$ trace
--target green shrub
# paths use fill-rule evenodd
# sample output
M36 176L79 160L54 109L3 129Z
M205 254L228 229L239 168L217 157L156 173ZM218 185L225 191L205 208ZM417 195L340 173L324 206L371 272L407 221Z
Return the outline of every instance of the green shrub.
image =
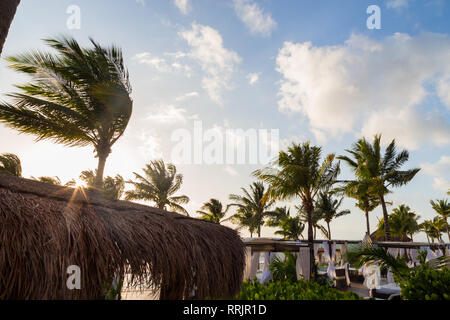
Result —
M419 267L412 269L410 273L400 281L401 292L402 298L410 300L450 300L450 269L446 267L439 269L433 269L424 264Z
M308 282L303 280L294 282L286 280L280 281L271 281L261 284L256 281L248 281L244 282L241 292L234 298L238 300L356 300L360 299L355 293L349 292L342 292L325 285L322 285L312 281Z
M297 259L295 255L287 251L284 255L284 260L277 257L273 260L269 267L274 281L281 281L286 280L293 281L297 281L296 261Z

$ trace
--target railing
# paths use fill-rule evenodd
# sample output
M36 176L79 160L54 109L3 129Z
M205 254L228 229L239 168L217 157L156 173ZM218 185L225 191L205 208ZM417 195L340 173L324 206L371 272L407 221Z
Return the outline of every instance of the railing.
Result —
M252 252L298 252L299 248L308 246L308 240L287 240L272 238L254 238L250 239L242 239L247 247L251 248ZM438 248L443 249L450 246L450 243L436 243L410 242L389 242L385 241L381 242L377 241L372 241L372 244L388 248L406 248L415 249L423 247L429 247L434 250ZM323 244L323 242L341 244L361 244L363 241L353 240L313 240L313 244Z

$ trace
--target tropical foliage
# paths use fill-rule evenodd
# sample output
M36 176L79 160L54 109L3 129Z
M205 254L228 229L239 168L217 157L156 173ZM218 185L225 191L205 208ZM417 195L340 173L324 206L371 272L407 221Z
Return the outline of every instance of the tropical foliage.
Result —
M285 252L283 257L275 257L271 263L269 267L274 281L281 281L286 280L294 282L297 281L297 275L296 264L297 258L294 254L289 252Z
M281 235L286 240L296 240L300 238L304 238L302 234L305 228L304 224L301 220L299 216L292 217L290 214L290 210L285 207L278 207L272 212L268 213L269 218L266 223L267 226L272 227L276 227L279 229L274 232L277 235Z
M63 186L63 184L60 178L56 176L54 177L44 176L43 176L36 178L32 177L32 179L42 182L51 184L59 186ZM73 187L76 185L76 181L73 179L64 184L64 186L69 187Z
M449 225L447 220L450 216L450 203L445 199L441 200L437 200L435 201L431 200L430 203L433 209L445 222L447 235L450 242L450 236Z
M101 188L102 192L107 196L115 200L120 200L124 194L125 184L125 180L121 175L117 175L114 177L107 176L103 181ZM79 178L86 183L86 186L90 188L94 187L96 176L96 172L90 170L86 170L81 173Z
M7 174L19 177L23 176L22 175L22 168L20 159L14 154L8 153L4 153L0 155L0 174Z
M311 272L315 275L314 254L312 242L313 240L313 228L312 217L314 210L314 201L319 192L327 189L334 183L339 172L339 164L334 163L335 156L332 154L327 155L323 161L321 161L322 149L316 146L312 146L309 142L302 144L297 144L293 143L286 151L281 151L278 157L271 166L255 171L254 175L269 185L268 195L271 199L288 200L298 197L301 201L301 205L307 214L308 230L308 241L310 242Z
M420 225L418 222L419 216L414 213L407 205L403 204L397 208L393 209L392 213L388 215L389 219L389 224L391 228L391 236L399 237L401 241L407 241L408 237L412 240L414 234L420 231ZM378 228L375 235L382 237L385 233L385 226L384 219L380 218Z
M446 222L442 217L437 216L430 220L425 220L420 226L421 230L425 232L428 241L434 243L436 239L437 240L443 243L442 234L446 228L447 227Z
M238 300L359 300L358 295L352 292L344 292L331 288L327 285L322 285L314 281L296 281L285 280L281 281L271 281L261 284L256 281L253 282L245 281L240 292L235 298Z
M204 203L201 209L203 209L196 212L201 215L201 219L219 224L224 221L224 218L229 208L229 205L224 211L222 203L219 200L215 199L210 199L209 201Z
M357 141L353 146L351 150L346 150L354 159L347 156L340 156L337 158L346 162L354 172L356 179L353 183L357 185L360 192L369 194L378 197L382 206L386 239L390 239L391 234L387 210L386 206L385 195L390 192L389 187L398 187L406 184L411 181L420 169L398 170L409 160L409 154L407 150L398 151L394 140L388 145L383 156L381 150L381 135L376 135L372 144L364 138Z
M182 205L188 203L190 198L185 195L177 196L173 195L180 189L183 182L183 175L177 172L176 166L172 164L165 164L163 160L153 160L143 168L144 176L134 172L135 180L137 181L127 181L135 188L132 190L126 191L125 200L137 200L152 201L160 209L165 210L169 209L173 211L189 215Z
M350 214L350 210L338 210L342 203L343 199L344 198L336 199L329 193L320 192L318 198L315 203L315 210L320 219L324 220L327 226L327 238L331 241L331 235L330 222L333 220L342 216Z
M96 187L101 188L106 160L111 152L111 148L124 133L132 112L131 88L127 71L124 66L121 50L116 46L104 47L91 39L92 48L82 48L74 38L60 37L43 41L57 53L33 51L6 58L9 67L32 78L30 82L16 87L21 91L9 95L12 103L0 103L0 122L23 133L35 135L37 140L49 139L67 146L93 146L99 160L95 182Z
M449 300L450 276L450 271L448 267L450 264L450 257L445 256L425 262L425 257L421 254L421 261L420 265L409 268L406 257L400 257L396 258L387 252L387 248L367 246L348 253L349 260L354 262L357 267L367 264L376 264L385 269L390 269L394 275L394 280L400 285L402 298L406 299L435 300Z
M371 234L370 228L369 213L371 212L380 205L380 199L375 195L371 195L368 191L368 189L363 181L347 181L344 187L338 188L336 190L337 193L342 193L348 197L352 198L356 200L355 206L364 212L366 221L366 234L369 235Z
M256 231L259 238L261 235L261 227L269 213L269 208L273 205L274 201L269 199L266 194L265 186L260 182L255 182L249 186L250 191L246 190L245 188L241 188L243 195L239 195L231 194L229 197L230 201L235 201L229 205L232 206L237 207L239 211L238 216L233 219L235 220L239 220L242 214L252 216L251 221L252 228Z

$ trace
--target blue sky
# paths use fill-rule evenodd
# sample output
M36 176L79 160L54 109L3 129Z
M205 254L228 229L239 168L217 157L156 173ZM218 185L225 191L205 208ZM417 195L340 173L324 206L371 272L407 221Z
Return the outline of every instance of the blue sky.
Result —
M450 4L443 0L330 1L220 0L124 0L108 1L22 0L3 51L4 56L32 49L43 49L40 39L62 34L71 35L87 46L89 36L104 44L116 43L122 47L133 87L134 112L125 136L114 148L107 164L106 173L112 175L119 173L128 179L149 160L160 157L170 161L173 144L170 137L177 128L192 130L194 121L202 121L204 128L269 129L279 129L282 147L291 141L307 141L322 145L325 153L341 154L359 137L382 133L385 143L395 137L399 145L410 150L410 160L406 167L422 167L421 171L411 184L393 191L387 198L396 206L405 202L423 218L430 219L433 213L428 203L430 199L443 198L450 185L450 23ZM34 143L33 137L20 135L0 124L0 152L13 152L22 157L25 176L58 176L65 180L77 177L82 170L97 167L91 148L66 148L47 142ZM250 174L259 165L200 165L184 164L177 167L186 176L182 192L192 198L188 208L192 215L204 202L213 197L227 203L229 193L236 193L254 180ZM341 218L331 225L335 238L359 239L363 236L365 226L363 214L357 210L351 200L346 200L343 206L352 210L352 215ZM7 69L3 61L0 65L0 96L13 91L13 85L27 80ZM366 25L368 5L378 5L381 10L381 30L369 30ZM67 9L71 4L80 8L81 29L69 29ZM373 228L381 214L381 209L376 209L370 217ZM262 235L272 235L273 229L266 228ZM344 167L342 175L348 177L349 171Z

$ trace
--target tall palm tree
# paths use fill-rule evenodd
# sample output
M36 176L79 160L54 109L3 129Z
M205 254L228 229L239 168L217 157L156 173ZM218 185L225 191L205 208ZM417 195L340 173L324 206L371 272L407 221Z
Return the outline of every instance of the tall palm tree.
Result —
M5 41L9 31L9 29L14 17L18 6L21 0L2 0L0 3L0 54L1 54Z
M432 207L445 222L446 226L446 230L449 241L450 241L450 238L449 225L447 220L450 215L450 203L445 199L443 200L437 200L435 201L431 200L430 203Z
M136 181L127 181L134 186L134 190L127 191L125 198L127 200L139 200L152 201L159 209L166 210L170 207L170 210L188 215L188 213L181 205L189 202L189 198L185 195L175 196L174 195L180 188L183 182L183 175L178 173L175 165L171 164L165 164L163 160L153 160L143 168L144 176L134 172L134 174Z
M215 199L211 199L207 202L205 202L201 208L202 209L196 212L200 214L201 214L201 219L215 223L219 224L224 221L223 217L224 218L229 208L229 206L227 206L225 210L223 210L223 206L221 202L219 200Z
M311 146L309 142L302 144L297 144L293 143L287 150L279 152L278 158L269 166L254 172L255 176L265 182L269 185L268 195L273 199L287 200L294 198L300 198L303 207L307 214L308 224L308 239L310 255L310 265L311 275L315 277L314 251L313 244L313 230L312 217L314 210L314 201L319 192L328 188L334 183L339 172L339 163L334 164L335 155L329 153L321 163L322 148L315 146Z
M259 182L255 182L250 185L250 192L245 189L246 188L241 188L244 196L232 194L228 198L235 202L230 204L230 206L235 206L242 209L242 210L251 212L254 218L253 219L257 227L257 231L258 237L261 237L261 227L264 223L265 218L267 217L269 212L269 208L273 205L274 201L269 199L266 195L266 191L263 183Z
M15 154L7 153L3 153L5 154L0 154L0 174L7 174L19 177L23 176L22 175L22 171L21 162L19 158Z
M402 203L398 208L393 209L391 214L388 215L389 220L389 224L391 228L391 235L393 236L400 237L401 241L407 241L409 236L413 241L413 235L419 231L420 231L420 225L418 221L421 217L417 215L410 209L410 207ZM384 218L380 219L378 229L376 233L379 237L385 234L385 227Z
M357 141L353 146L351 150L345 150L352 155L355 159L345 156L339 156L338 159L344 160L352 169L358 181L364 182L360 187L368 193L379 198L382 206L385 227L386 239L390 239L390 229L387 209L386 206L385 195L390 192L389 187L398 187L406 184L413 179L420 169L413 169L402 171L398 170L409 160L409 154L407 150L403 150L398 153L396 148L395 139L386 148L384 155L381 154L381 135L375 135L373 145L364 138Z
M330 241L331 239L331 232L330 225L331 221L342 216L350 214L350 210L343 210L339 211L339 207L342 205L343 198L338 199L334 199L332 195L326 192L320 192L317 200L315 203L315 211L317 211L322 220L326 221L327 227L327 236Z
M11 103L0 103L0 121L21 132L34 135L40 140L48 139L67 146L93 146L98 158L98 166L94 187L101 188L106 160L114 144L123 134L128 124L132 111L131 89L128 73L124 66L121 50L117 46L103 47L91 39L92 48L81 48L74 38L60 38L44 40L47 45L57 53L36 51L5 58L9 63L9 67L32 78L29 83L17 87L20 92L10 94Z

